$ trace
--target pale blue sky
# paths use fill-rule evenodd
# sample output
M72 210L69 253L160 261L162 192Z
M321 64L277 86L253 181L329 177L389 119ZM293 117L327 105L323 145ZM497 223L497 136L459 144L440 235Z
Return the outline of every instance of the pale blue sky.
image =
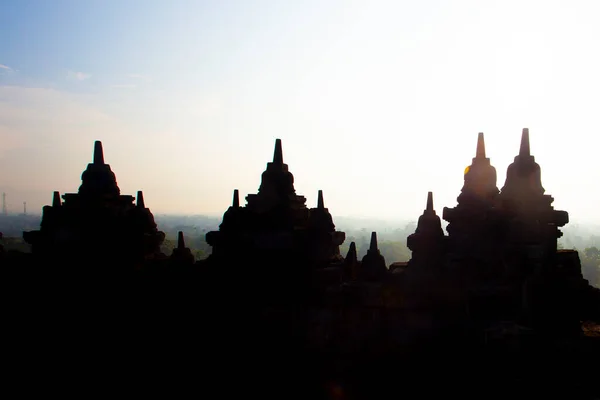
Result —
M506 0L338 1L192 1L122 0L50 1L4 0L0 6L0 190L8 193L9 206L17 212L25 200L31 212L50 202L52 191L76 192L96 139L103 140L106 160L112 166L124 194L144 190L147 205L155 212L222 214L229 204L234 187L244 195L257 191L262 171L271 157L275 138L283 139L284 157L296 179L296 189L314 206L318 189L324 189L326 204L335 215L416 218L424 209L427 190L433 190L436 210L455 205L462 183L463 171L473 158L478 131L485 132L488 154L498 171L498 186L503 186L506 168L518 151L521 128L530 127L532 151L542 168L543 184L559 209L569 210L573 223L600 222L600 119L600 54L599 1Z

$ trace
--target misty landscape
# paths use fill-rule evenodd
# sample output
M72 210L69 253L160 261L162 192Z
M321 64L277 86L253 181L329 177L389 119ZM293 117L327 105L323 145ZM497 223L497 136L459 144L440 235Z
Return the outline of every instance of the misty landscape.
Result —
M407 237L415 231L417 221L401 221L369 220L363 218L341 217L334 217L337 229L346 232L346 242L340 246L340 253L347 254L350 242L356 242L357 256L361 258L366 254L369 244L371 231L378 232L378 243L380 251L386 260L407 261L411 258L411 253L406 244ZM222 218L202 215L176 215L156 214L155 219L160 229L167 234L161 250L169 255L177 245L177 235L180 230L184 233L186 244L191 250L197 260L205 259L211 254L211 247L206 243L205 236L208 231L217 230ZM583 277L600 289L600 226L571 224L564 228L564 236L558 240L559 247L579 250L581 259ZM30 246L22 240L22 231L38 229L41 218L40 215L9 214L0 216L0 226L4 236L0 243L8 250L30 251Z

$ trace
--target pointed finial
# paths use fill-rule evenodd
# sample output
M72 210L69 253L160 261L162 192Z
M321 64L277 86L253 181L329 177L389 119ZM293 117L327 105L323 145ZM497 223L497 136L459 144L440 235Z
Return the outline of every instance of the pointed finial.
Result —
M62 205L59 191L54 191L53 194L53 199L52 206L54 207L58 207Z
M434 211L433 206L433 193L430 191L427 196L426 210L424 211L429 212L430 212Z
M138 207L145 208L144 197L143 198L143 193L142 191L138 191L137 193L137 197L136 204Z
M372 232L371 236L370 245L369 251L378 251L377 235L376 232Z
M239 208L240 204L239 199L239 190L237 189L235 189L233 195L232 207L235 208Z
M530 156L530 148L529 133L529 129L527 128L523 128L520 147L519 155L522 156Z
M273 159L273 164L280 165L284 164L283 163L283 156L281 139L276 139L274 154Z
M93 162L94 164L98 164L103 165L104 163L104 159L102 143L101 141L95 141L94 147Z
M323 209L325 208L324 205L323 191L322 190L318 190L318 197L317 208L319 209Z
M356 246L355 242L351 242L346 256L345 259L348 262L357 262L357 253Z
M478 134L477 146L476 151L476 158L486 158L485 144L483 131Z
M178 235L177 246L178 249L183 249L185 248L185 244L183 232L182 231L178 231Z

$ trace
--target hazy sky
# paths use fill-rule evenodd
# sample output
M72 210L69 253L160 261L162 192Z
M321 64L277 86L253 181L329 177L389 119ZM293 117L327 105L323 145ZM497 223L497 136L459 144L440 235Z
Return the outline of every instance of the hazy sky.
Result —
M487 152L498 172L498 187L503 186L506 168L518 151L522 127L530 127L532 152L541 166L544 188L555 197L555 207L569 211L572 222L600 221L600 29L600 1L452 0L403 1L347 0L257 1L97 0L4 0L0 6L0 190L7 192L10 210L20 211L25 200L31 212L50 202L53 190L76 192L84 169L92 156L93 140L103 140L106 162L110 164L125 195L144 189L146 203L154 213L222 213L229 205L234 187L244 196L257 191L261 174L272 155L275 137L283 140L284 159L295 177L297 193L307 196L309 206L315 206L318 188L324 190L326 205L334 215L415 218L424 211L427 190L433 190L436 210L455 205L463 180L463 171L474 155L478 131L485 132Z

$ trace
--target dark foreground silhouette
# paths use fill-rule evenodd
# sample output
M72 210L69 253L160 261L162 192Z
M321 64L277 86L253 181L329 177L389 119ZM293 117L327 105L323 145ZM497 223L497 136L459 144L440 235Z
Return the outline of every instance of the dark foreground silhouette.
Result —
M237 190L218 230L205 236L213 250L210 258L196 262L180 233L177 248L168 257L159 251L165 235L158 229L140 191L135 197L122 195L99 142L95 144L94 159L84 172L78 194L54 194L52 205L44 207L40 230L24 233L24 239L32 245L32 253L0 252L6 303L4 351L7 379L23 392L95 394L165 394L172 397L178 392L222 398L229 397L365 399L388 398L435 398L458 395L464 398L597 398L599 340L591 332L600 320L600 293L583 278L577 251L557 249L556 242L569 214L552 209L552 197L544 194L539 166L530 153L528 131L524 129L519 154L509 167L502 191L496 187L496 171L485 154L483 134L478 137L476 156L465 172L465 182L455 208L444 208L443 217L449 224L445 236L430 193L414 234L407 239L413 256L408 263L386 263L373 232L368 253L358 261L354 242L344 258L338 251L346 236L336 229L320 190L315 208L307 208L305 197L295 194L294 179L283 159L281 140L276 141L273 161L268 163L257 194L248 195L243 207Z

